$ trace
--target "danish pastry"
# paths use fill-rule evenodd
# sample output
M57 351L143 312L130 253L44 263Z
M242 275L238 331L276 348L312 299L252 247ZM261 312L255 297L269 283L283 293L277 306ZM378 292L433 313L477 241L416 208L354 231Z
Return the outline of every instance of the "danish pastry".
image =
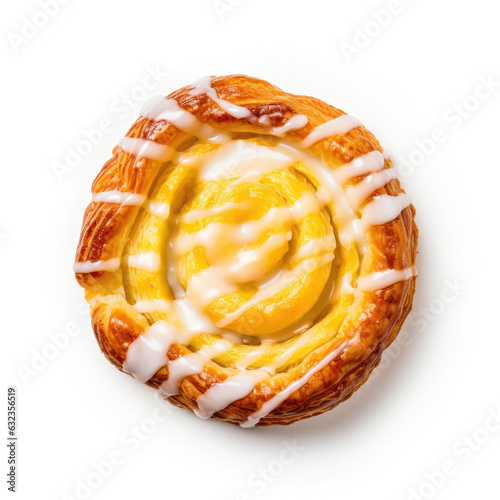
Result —
M372 134L357 119L315 98L287 94L264 80L240 75L204 78L165 97L150 100L92 184L92 200L85 213L73 271L90 304L93 329L103 354L119 369L154 388L174 405L191 410L202 418L213 418L246 427L290 423L331 410L360 387L380 360L383 350L394 340L410 310L415 289L417 230L414 220L415 210L401 187L390 160Z

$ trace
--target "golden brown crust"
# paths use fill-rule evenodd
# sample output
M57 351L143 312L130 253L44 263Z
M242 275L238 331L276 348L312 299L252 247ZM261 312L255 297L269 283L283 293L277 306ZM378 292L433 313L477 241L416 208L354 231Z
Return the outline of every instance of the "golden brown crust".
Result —
M258 425L288 424L329 410L348 398L362 385L379 362L383 352L395 338L411 308L415 285L415 277L377 291L363 294L352 306L342 326L342 339L349 339L359 335L360 342L347 348L311 378L267 416L261 419ZM283 126L293 115L307 115L308 123L304 128L287 133L287 139L300 142L317 126L345 113L314 98L289 94L260 79L236 75L212 78L212 86L221 98L248 109L255 115L275 127ZM86 289L92 312L92 324L101 349L109 361L122 371L129 345L148 328L148 321L126 302L119 271L113 272L75 273L79 284ZM77 262L110 260L121 256L139 207L113 204L91 203L86 210L76 256ZM367 273L387 269L405 269L415 265L418 232L414 220L415 210L410 204L393 222L371 227L367 234L370 251L362 261L362 272ZM327 354L340 345L340 340L335 339L307 356L303 362L257 385L250 394L213 415L217 419L238 425L292 382L303 376ZM117 146L110 160L105 164L92 186L93 193L112 190L143 194L147 193L158 171L158 164L148 159L137 160ZM189 85L169 95L204 124L226 131L268 135L269 129L249 120L233 118L205 94L191 96ZM341 165L371 151L382 149L375 137L362 125L342 135L337 135L316 143L308 149L330 165ZM192 410L197 408L196 398L214 384L223 381L231 372L211 361L201 374L189 376L182 382L180 394L169 398L174 405ZM141 116L129 130L127 137L148 139L160 144L177 147L187 136L167 121L153 121ZM371 195L365 203L378 194L398 195L404 191L395 178ZM156 388L168 378L168 367L163 367L147 383ZM171 360L189 352L185 346L173 345L167 353ZM385 168L390 168L390 160L386 160Z

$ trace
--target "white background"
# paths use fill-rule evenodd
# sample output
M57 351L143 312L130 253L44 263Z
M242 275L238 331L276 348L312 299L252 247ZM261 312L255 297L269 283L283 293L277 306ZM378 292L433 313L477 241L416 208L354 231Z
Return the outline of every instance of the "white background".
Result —
M219 13L211 0L68 1L41 28L27 29L25 18L43 24L38 1L4 2L0 19L2 34L1 122L2 166L0 221L3 392L10 383L18 388L18 499L111 498L265 499L340 498L346 499L499 498L500 429L488 415L500 412L498 302L498 211L500 86L498 10L493 0L457 1L403 0L383 27L373 14L394 6L387 0L340 1L222 0ZM170 406L159 410L152 391L114 369L99 352L82 305L83 293L73 278L72 265L83 212L90 199L91 182L136 117L143 101L154 94L166 94L203 76L233 73L257 75L288 91L316 96L358 117L393 154L404 184L417 209L420 230L418 287L412 316L404 328L405 336L388 352L372 380L347 402L328 414L290 426L247 430L207 420ZM112 126L80 162L58 177L53 165L65 162L68 147L76 148L104 118ZM109 455L122 457L106 479L96 475L93 463L109 460ZM140 88L151 67L163 74L148 92ZM482 79L498 82L489 91L479 87L480 101L473 97ZM140 101L125 106L119 101L133 92ZM435 128L442 129L440 144L429 144ZM284 453L285 441L298 449L294 457ZM417 140L427 143L427 154L418 153ZM130 438L137 425L144 440ZM344 44L351 44L356 50L349 59ZM457 117L463 102L467 107L462 118ZM90 480L91 490L76 486ZM53 346L56 333L61 347ZM369 30L368 40L359 33Z

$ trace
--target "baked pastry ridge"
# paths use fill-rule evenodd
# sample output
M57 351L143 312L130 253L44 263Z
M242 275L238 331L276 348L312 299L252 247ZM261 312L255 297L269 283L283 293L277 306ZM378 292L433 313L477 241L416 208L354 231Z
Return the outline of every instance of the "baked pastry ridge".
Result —
M206 77L167 96L155 98L144 106L138 119L120 142L92 185L92 201L85 213L74 270L90 304L94 331L104 355L120 370L157 389L162 396L204 418L211 417L245 427L290 423L327 411L349 397L363 383L380 360L383 350L393 341L411 308L415 285L417 230L414 220L415 210L401 187L391 161L372 134L357 119L314 98L289 94L262 80L241 75Z

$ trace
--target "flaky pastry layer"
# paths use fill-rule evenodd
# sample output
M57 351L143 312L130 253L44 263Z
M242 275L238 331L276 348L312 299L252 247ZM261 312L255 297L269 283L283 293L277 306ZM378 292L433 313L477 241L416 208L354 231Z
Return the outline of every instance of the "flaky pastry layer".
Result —
M167 398L173 404L222 421L245 426L287 424L325 412L350 397L362 385L379 362L383 352L395 338L412 306L416 278L417 228L414 221L415 212L393 172L391 162L372 133L342 111L311 97L288 94L263 80L240 75L209 78L174 92L148 110L134 124L92 184L93 201L86 209L76 255L75 274L90 304L93 328L103 354L120 370L129 373L162 392L179 358L212 349L221 338L228 348L207 357L197 373L193 367L201 358L194 358L188 375L180 379L175 393ZM278 267L294 270L301 247L316 238L333 243L311 255L312 267L297 270L300 283L287 289L278 308L273 295L244 314L237 312L263 285L255 284L253 278L205 304L202 291L212 286L208 279L191 294L198 275L215 265L209 260L210 241L191 248L178 257L177 275L181 286L213 324L224 326L205 333L195 329L186 341L168 343L163 364L151 374L139 367L135 373L136 361L153 360L152 353L144 354L142 339L150 338L152 325L165 323L165 336L175 321L176 294L167 278L168 256L166 238L200 241L195 235L206 227L196 217L210 212L209 223L243 224L249 215L245 210L219 214L211 199L224 200L221 206L254 203L256 198L270 204L261 214L258 204L249 208L257 219L276 207L276 214L286 214L276 228L271 217L269 233L243 250L259 250L266 240L274 236L277 247L261 261L268 274ZM197 181L197 165L234 141L258 155L260 151L292 151L290 165L278 171L261 171L244 185L239 171L233 176ZM310 155L337 176L331 177L345 193L365 193L366 197L346 197L351 205L346 216L340 214L334 188L330 197L302 154ZM293 312L307 315L329 282L333 288L329 299L317 314L294 334L280 335L301 320ZM298 202L311 195L319 200L317 209L297 215ZM265 342L266 350L243 369L241 362ZM353 218L363 234L344 234L343 226ZM224 390L230 380L243 384L234 392ZM367 169L373 159L382 158L377 171ZM390 220L394 197L402 205ZM268 370L250 386L247 378ZM230 394L242 395L248 384L248 393L231 401ZM356 175L345 175L347 164ZM173 339L185 338L176 329ZM136 258L139 251L148 258Z

